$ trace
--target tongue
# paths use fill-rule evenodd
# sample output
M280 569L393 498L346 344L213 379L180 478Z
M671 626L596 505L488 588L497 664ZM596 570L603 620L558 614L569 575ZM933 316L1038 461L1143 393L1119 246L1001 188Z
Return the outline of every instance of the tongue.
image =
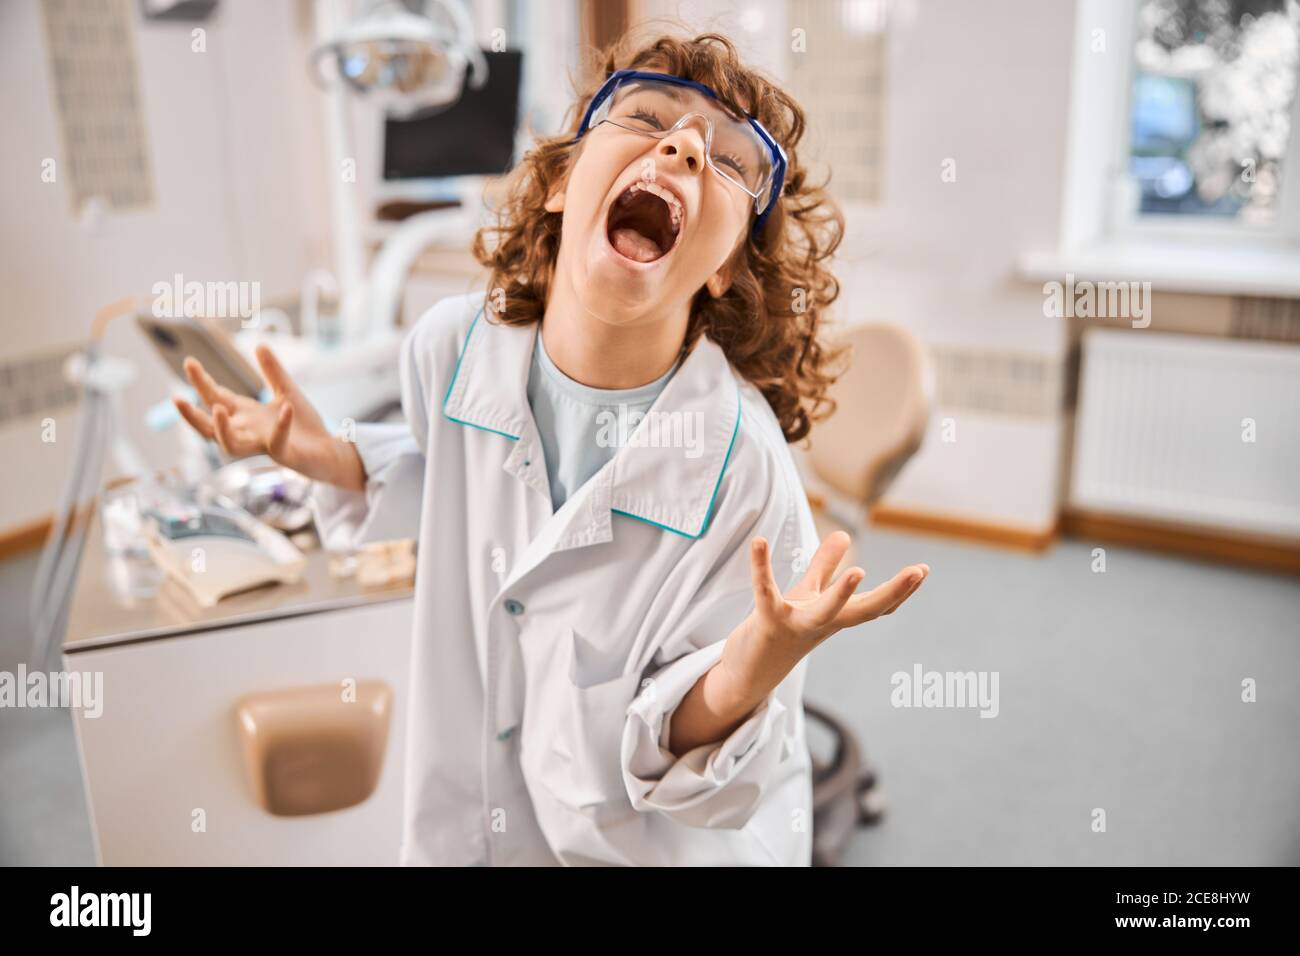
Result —
M634 229L626 227L622 227L612 230L612 244L619 253L628 258L640 262L648 262L653 261L662 255L662 251L657 243Z

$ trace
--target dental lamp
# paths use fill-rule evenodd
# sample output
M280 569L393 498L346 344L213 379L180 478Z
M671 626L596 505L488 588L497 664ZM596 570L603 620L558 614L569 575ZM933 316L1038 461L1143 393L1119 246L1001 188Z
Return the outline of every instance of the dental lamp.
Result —
M311 70L326 95L334 235L341 315L341 343L357 344L375 330L390 331L394 323L403 273L395 279L391 264L363 277L363 246L352 186L340 172L355 156L348 126L347 95L371 98L391 116L402 117L452 104L459 98L466 83L477 90L487 82L488 65L474 38L473 25L465 5L457 0L425 0L412 5L398 0L364 0L357 16L345 18L340 0L317 0L318 42L311 55ZM398 240L404 228L419 233L426 245L435 230L428 217L414 217L420 221L402 225L389 241L408 248L411 242ZM326 78L325 63L333 63L334 79Z
M487 62L473 40L473 26L464 7L449 0L435 0L425 6L426 13L415 13L399 0L370 0L359 17L333 31L318 44L312 54L312 66L318 82L323 84L320 68L323 61L333 59L339 77L357 94L381 96L388 114L404 118L420 111L448 105L458 99L467 80L473 88L481 88L487 77ZM445 16L442 23L433 15L439 11Z

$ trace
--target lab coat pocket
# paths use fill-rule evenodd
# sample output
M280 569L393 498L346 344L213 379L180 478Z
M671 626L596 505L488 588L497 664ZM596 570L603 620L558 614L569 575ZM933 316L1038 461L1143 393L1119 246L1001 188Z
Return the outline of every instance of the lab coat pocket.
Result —
M545 714L538 714L533 729L542 729L545 736L533 735L535 741L544 742L543 754L537 754L540 781L554 798L601 825L635 814L623 780L621 749L627 710L637 693L640 675L636 672L609 677L606 667L589 668L590 661L580 649L584 641L571 629L566 629L558 657L559 671L553 675L555 691Z

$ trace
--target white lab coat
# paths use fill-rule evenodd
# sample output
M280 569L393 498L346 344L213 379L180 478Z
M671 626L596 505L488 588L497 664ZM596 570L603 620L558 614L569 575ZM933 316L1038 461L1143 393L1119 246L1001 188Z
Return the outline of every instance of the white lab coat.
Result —
M667 748L673 709L720 655L725 639L753 608L748 543L758 534L771 541L777 582L783 589L799 578L818 542L799 477L774 415L759 391L733 371L718 345L702 337L662 392L651 412L697 413L703 426L698 455L685 448L627 445L553 514L542 447L525 394L537 327L508 327L483 316L479 294L444 300L422 317L407 338L400 357L406 425L359 426L356 441L370 479L364 494L318 485L314 505L327 547L418 534L414 637L410 672L402 864L518 864L807 865L811 854L811 772L801 698L806 665L800 664L752 715L726 739L675 758Z

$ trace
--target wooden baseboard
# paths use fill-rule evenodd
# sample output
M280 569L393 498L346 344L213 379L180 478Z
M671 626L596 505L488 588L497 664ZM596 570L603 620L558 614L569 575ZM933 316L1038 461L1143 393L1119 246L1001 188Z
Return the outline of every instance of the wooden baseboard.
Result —
M1055 528L1040 530L936 512L923 512L879 503L869 511L872 524L880 527L935 534L1036 553L1046 550L1059 535L1118 544L1227 564L1300 575L1300 546L1283 541L1169 524L1152 520L1066 509Z
M53 521L52 517L48 516L0 531L0 560L5 559L29 551L39 549L44 543L50 531Z
M0 530L0 560L43 547L54 525L55 515L49 514L23 524ZM74 530L80 525L93 519L98 509L98 495L77 505L65 530L65 534ZM106 490L115 488L135 480L130 478L115 478L105 485Z
M1132 517L1067 509L1063 512L1061 525L1063 533L1072 537L1108 542L1223 563L1300 575L1300 544L1177 525Z
M0 530L0 560L34 550L38 550L44 546L54 524L54 515L47 515L23 524ZM94 500L77 508L67 530L72 531L79 524L93 517L96 509Z
M869 514L872 525L960 538L1017 550L1040 553L1049 548L1057 536L1057 526L1040 529L936 512L923 512L879 503L871 507Z
M933 512L923 512L879 504L870 508L870 519L874 526L935 534L1036 553L1046 550L1059 534L1077 538L1103 541L1218 562L1300 575L1300 545L1176 526L1128 517L1065 509L1058 526L1044 531ZM49 534L53 519L48 516L0 531L0 560L40 548Z

